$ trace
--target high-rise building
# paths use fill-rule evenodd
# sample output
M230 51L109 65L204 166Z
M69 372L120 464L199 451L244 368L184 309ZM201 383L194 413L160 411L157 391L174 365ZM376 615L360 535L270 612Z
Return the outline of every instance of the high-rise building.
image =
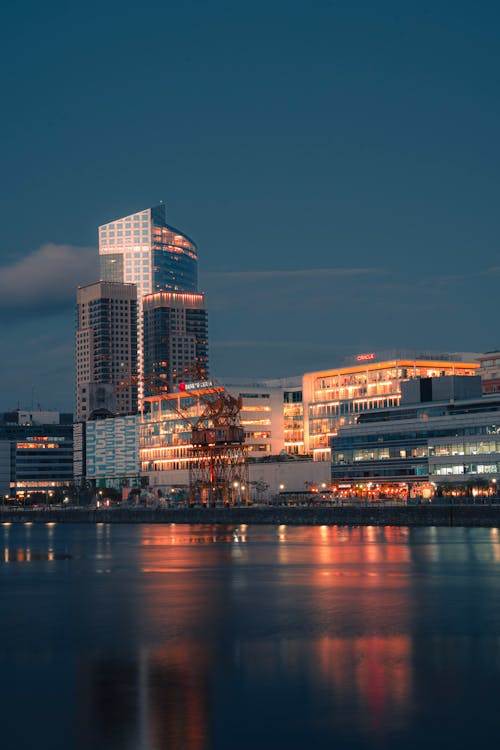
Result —
M137 284L139 299L156 291L197 291L197 246L188 236L166 223L166 206L161 204L99 226L100 278L105 281L126 282Z
M137 412L137 386L132 382L137 373L137 290L135 284L101 281L78 289L77 298L76 369L77 421L84 420L100 415L129 414Z
M207 315L204 295L199 293L157 292L143 298L144 331L144 373L146 380L149 377L163 380L166 385L172 386L184 379L203 380L208 376L208 344Z
M138 315L138 352L139 396L143 396L144 358L144 344L142 302L145 296L157 292L197 292L197 246L188 236L166 223L166 206L161 204L99 226L100 279L107 281L133 283L137 285ZM167 359L165 354L160 361Z

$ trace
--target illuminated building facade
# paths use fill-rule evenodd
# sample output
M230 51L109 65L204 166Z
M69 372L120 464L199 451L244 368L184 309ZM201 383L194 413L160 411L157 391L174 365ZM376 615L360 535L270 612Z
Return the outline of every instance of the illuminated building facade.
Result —
M339 428L338 433L332 440L332 480L335 491L363 492L374 498L388 496L395 492L402 492L404 497L419 496L426 484L430 495L451 483L465 490L478 489L481 485L490 492L496 490L497 476L500 472L500 397L482 397L480 377L455 378L445 377L432 380L432 384L424 381L411 381L403 384L403 402L400 406L361 415L357 424ZM446 389L450 382L459 388ZM416 386L421 386L420 399Z
M284 390L283 395L284 440L284 446L287 453L294 455L302 455L305 453L304 442L304 417L302 387L293 389L288 388Z
M107 281L137 284L139 298L157 291L197 291L197 246L188 236L166 223L166 206L161 204L99 226L100 278Z
M128 414L137 412L137 387L131 380L137 373L137 290L134 284L102 281L77 289L76 372L77 421L89 419L97 413L108 414ZM121 388L123 383L129 384Z
M483 393L487 394L500 392L500 351L491 351L477 357L477 358L480 363L480 368L478 372L482 379Z
M282 486L288 490L304 490L307 482L328 481L330 472L328 466L311 466L312 462L279 458L285 451L284 433L283 386L276 381L272 386L248 381L226 383L224 387L231 395L242 398L242 409L240 413L240 424L245 433L245 444L249 456L250 490L252 499L259 499L259 492L255 488L257 484L265 488L266 496L277 493ZM141 474L147 476L149 487L153 492L159 489L167 495L177 487L187 487L189 480L189 465L193 461L191 442L191 423L202 414L203 407L198 397L208 398L215 388L208 386L182 392L165 394L145 399L149 406L142 418L140 444Z
M97 487L111 487L118 489L125 487L135 487L140 485L139 448L140 416L137 414L89 421L85 422L85 468L83 475Z
M275 455L284 451L291 455L301 455L305 454L304 445L304 431L302 385L302 376L293 376L286 378L264 379L256 383L252 381L246 381L260 390L264 387L264 392L280 393L281 407L277 406L277 401L273 399L271 411L273 424L277 422L279 439L273 442L266 452ZM270 436L275 438L276 427ZM240 387L240 391L245 390Z
M245 432L245 443L250 458L276 455L284 450L283 390L280 386L269 386L265 382L245 381L241 380L236 382L225 382L225 387L233 396L241 398L242 404L240 416L240 423Z
M197 418L201 416L204 406L199 397L206 398L217 391L208 383L207 386L190 390L150 397L146 399L150 409L143 414L140 432L140 455L141 473L150 475L150 485L172 484L166 472L184 471L183 484L188 484L187 473L191 459L191 426Z
M145 296L161 291L197 293L198 260L197 247L188 236L166 223L166 206L161 204L99 226L99 242L100 276L101 280L125 283L134 283L137 287L138 310L137 327L138 369L140 377L144 375L143 358L143 324L142 301ZM139 387L139 396L142 397L143 389L141 381Z
M474 375L480 365L476 362L463 362L455 355L436 355L431 358L404 356L385 359L384 354L369 353L357 356L357 363L347 367L305 374L303 378L304 448L306 453L312 453L315 460L331 461L330 441L340 427L355 423L360 415L376 410L398 406L401 398L401 382L420 377L425 378L452 375Z
M189 379L193 379L193 375L200 380L205 380L208 375L208 328L204 294L189 292L157 292L145 297L143 301L144 319L144 373L146 379L151 378L158 383L162 381L171 387L188 377L186 373L190 373Z
M0 414L0 492L3 496L7 495L27 498L30 493L44 493L46 497L54 495L57 491L70 486L73 480L73 415L56 412L19 410Z

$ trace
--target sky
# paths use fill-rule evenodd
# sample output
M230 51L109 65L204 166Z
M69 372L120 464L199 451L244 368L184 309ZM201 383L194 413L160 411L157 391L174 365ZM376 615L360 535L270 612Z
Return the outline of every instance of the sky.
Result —
M493 2L281 0L152 2L7 2L0 28L2 229L0 248L0 409L31 405L68 410L73 408L75 299L77 285L97 280L97 225L165 201L169 223L185 231L199 246L200 289L206 292L209 312L211 372L218 377L282 377L334 366L349 354L395 348L480 352L498 348L500 196L500 6Z

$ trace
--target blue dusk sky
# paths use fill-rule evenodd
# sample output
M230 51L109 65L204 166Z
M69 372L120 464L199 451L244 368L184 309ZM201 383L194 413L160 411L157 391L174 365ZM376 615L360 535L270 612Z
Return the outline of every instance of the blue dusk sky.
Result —
M7 2L3 4L1 29L2 111L1 123L2 231L0 250L1 409L40 403L45 408L73 409L75 287L97 279L97 225L165 200L169 222L188 233L199 245L200 287L208 297L212 372L219 376L285 376L336 365L347 354L386 348L424 348L449 351L482 351L498 348L500 197L500 6L497 2L284 0L151 2Z

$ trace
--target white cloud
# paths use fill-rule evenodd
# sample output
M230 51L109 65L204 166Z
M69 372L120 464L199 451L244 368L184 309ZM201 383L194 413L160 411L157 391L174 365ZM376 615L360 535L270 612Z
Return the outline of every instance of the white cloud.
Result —
M65 306L76 301L76 286L96 281L98 276L98 255L95 248L46 243L29 255L9 265L0 267L0 309L16 311L29 309L36 307L40 314L47 310Z

